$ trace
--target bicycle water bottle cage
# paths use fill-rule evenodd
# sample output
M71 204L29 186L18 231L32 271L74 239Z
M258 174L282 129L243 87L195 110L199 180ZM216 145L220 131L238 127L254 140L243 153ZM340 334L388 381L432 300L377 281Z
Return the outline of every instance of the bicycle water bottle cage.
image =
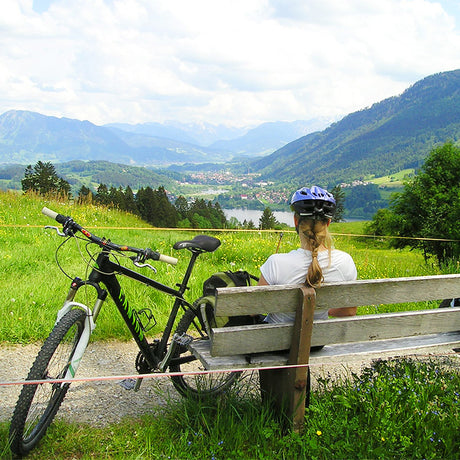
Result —
M173 248L178 250L187 248L192 251L201 252L213 252L219 247L221 243L219 239L205 235L197 235L191 240L179 241L174 244Z

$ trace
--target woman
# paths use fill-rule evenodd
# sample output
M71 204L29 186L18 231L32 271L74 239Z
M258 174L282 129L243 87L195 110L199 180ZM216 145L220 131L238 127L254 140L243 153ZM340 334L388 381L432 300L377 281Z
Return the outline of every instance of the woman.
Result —
M309 188L304 187L296 191L291 200L291 208L294 212L294 224L300 239L300 248L287 253L271 255L261 267L261 273L259 285L292 284L300 284L305 283L312 287L320 287L322 282L330 282L355 280L357 276L356 267L350 255L344 252L332 248L332 242L328 229L336 208L336 203L332 194L317 186ZM315 314L315 319L327 319L328 315L335 316L351 316L356 314L356 307L351 308L334 308ZM294 321L295 313L272 313L264 321L269 322L287 322Z

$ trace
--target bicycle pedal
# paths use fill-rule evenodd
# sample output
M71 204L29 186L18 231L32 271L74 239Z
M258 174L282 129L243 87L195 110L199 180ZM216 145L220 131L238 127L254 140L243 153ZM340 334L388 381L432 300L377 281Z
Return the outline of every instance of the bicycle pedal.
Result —
M190 344L193 340L193 337L190 336L185 333L181 334L182 335L175 334L173 338L174 342L181 346L186 346Z
M119 385L126 390L132 390L136 388L137 382L138 379L134 379L130 378L129 379L125 379L119 382Z

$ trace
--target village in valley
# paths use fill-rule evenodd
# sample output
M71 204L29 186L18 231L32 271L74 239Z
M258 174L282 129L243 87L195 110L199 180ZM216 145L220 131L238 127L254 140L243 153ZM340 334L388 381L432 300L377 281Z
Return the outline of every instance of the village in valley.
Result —
M282 209L287 208L287 204L290 197L290 192L287 187L283 188L275 186L274 182L260 180L260 174L256 173L237 174L227 170L209 171L192 173L187 176L187 180L183 181L180 185L187 186L200 184L205 185L200 193L209 197L217 199L223 207L227 207L230 201L239 207L256 208L274 205Z

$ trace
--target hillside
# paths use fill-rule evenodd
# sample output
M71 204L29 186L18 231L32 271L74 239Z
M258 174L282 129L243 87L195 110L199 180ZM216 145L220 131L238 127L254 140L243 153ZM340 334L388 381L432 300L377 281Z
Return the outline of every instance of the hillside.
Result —
M432 148L436 145L451 140L457 143L460 139L460 69L430 76L414 84L402 94L375 104L371 107L351 114L323 131L310 134L290 143L272 154L252 163L253 171L261 172L264 178L279 181L290 181L294 180L298 183L320 182L327 185L334 185L360 178L392 174L401 170L418 167Z
M128 184L132 189L136 190L140 188L149 186L153 188L157 188L162 185L167 188L171 185L173 179L159 172L153 171L147 168L131 166L103 161L91 161L87 162L79 161L72 161L55 165L58 174L66 179L71 184L73 192L77 192L83 184L95 190L100 183L110 186L127 188Z
M72 192L76 194L83 185L95 191L99 184L103 183L109 187L121 187L125 188L129 185L132 189L136 190L139 188L149 186L153 188L157 188L161 185L168 188L175 182L171 177L172 173L166 173L166 171L155 171L142 167L131 166L103 161L69 161L71 162L58 163L54 164L57 174L71 184ZM0 190L6 190L11 189L22 190L21 181L24 177L25 169L25 165L14 164L10 165L0 165Z

